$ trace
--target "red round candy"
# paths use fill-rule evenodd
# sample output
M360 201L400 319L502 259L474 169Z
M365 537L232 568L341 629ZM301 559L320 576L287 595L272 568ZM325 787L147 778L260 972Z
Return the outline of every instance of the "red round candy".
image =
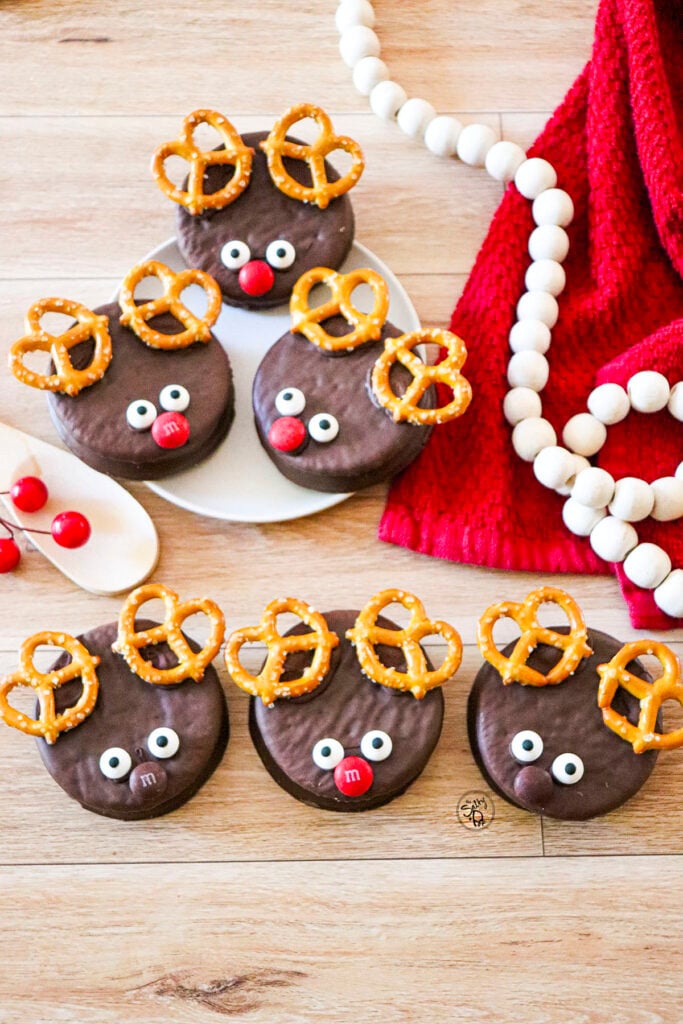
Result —
M334 771L334 781L340 792L347 796L360 796L366 793L372 784L374 777L373 770L369 762L360 757L354 756L347 756L337 765Z
M48 499L48 491L44 481L34 476L27 476L21 478L14 483L10 490L10 497L16 507L21 511L29 513L35 512L43 508Z
M306 428L302 421L293 416L284 416L274 421L268 432L268 440L272 447L283 452L292 452L297 450L303 443L306 437Z
M251 260L240 269L238 276L239 285L246 294L253 297L258 297L267 293L272 287L274 283L274 273L269 264L261 260Z
M21 556L19 548L14 540L8 537L0 538L0 573L6 573L11 571L18 565Z
M173 449L181 447L188 442L190 434L190 426L186 417L180 412L172 411L160 414L155 420L151 429L152 437L158 446L165 449Z
M56 515L51 524L51 533L54 540L59 546L71 549L80 547L86 543L90 536L91 528L87 518L77 511L66 511Z

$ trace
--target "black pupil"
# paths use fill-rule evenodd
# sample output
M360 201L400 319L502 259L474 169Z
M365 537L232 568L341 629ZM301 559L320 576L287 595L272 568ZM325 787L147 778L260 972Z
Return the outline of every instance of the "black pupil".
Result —
M522 748L526 751L531 751L533 748L533 741L529 739L525 739L522 743Z
M287 253L285 249L281 247L277 250L276 254L278 258L283 259L286 257Z
M233 248L230 253L232 258L236 259L239 258L240 254L240 250L237 248Z
M372 747L377 750L383 746L383 739L379 737L375 737L372 741Z
M283 398L284 401L291 401L293 397L292 393L288 391L284 393Z
M173 389L170 393L170 397L175 400L179 399L181 397L180 393L177 389Z
M565 772L570 776L576 773L577 768L575 764L570 761L565 767Z
M162 735L157 738L157 746L163 748L167 746L169 741L167 737Z
M321 749L321 756L325 758L329 757L331 754L331 750L329 746L326 746Z
M329 429L331 425L329 420L327 419L321 419L319 422L319 427L323 430L327 430Z
M147 410L146 406L140 405L137 409L138 415L142 416L146 415L147 411Z
M109 759L109 766L114 769L118 767L120 762L119 763L119 758L115 756L114 756Z

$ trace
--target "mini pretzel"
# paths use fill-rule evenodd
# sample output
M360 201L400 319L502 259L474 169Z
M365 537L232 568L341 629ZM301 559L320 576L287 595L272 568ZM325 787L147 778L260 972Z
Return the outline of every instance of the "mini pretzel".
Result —
M656 731L658 711L666 700L672 699L683 705L683 686L679 661L673 651L661 642L644 639L625 644L609 663L600 665L597 670L601 679L598 691L598 704L601 709L605 725L632 745L634 752L638 754L650 749L674 749L683 745L683 727L668 733L660 733ZM662 675L651 683L629 672L626 667L631 661L643 655L654 655L663 667ZM637 726L610 706L619 687L623 687L640 701L640 711Z
M259 625L236 630L229 638L225 650L226 665L235 683L241 688L254 696L260 696L265 705L272 706L277 698L296 697L314 690L323 680L329 669L331 652L340 643L337 635L329 630L324 617L302 600L294 598L280 598L270 602L266 607ZM259 674L255 677L243 667L239 659L239 653L244 643L264 642L268 649L266 661ZM311 664L295 679L285 682L281 682L287 656L294 653L315 650ZM277 617L285 613L292 613L301 619L310 628L311 632L282 636L277 629Z
M185 118L178 139L164 143L155 150L152 161L152 173L159 188L173 201L187 208L192 215L197 215L208 209L222 209L234 201L246 189L250 179L254 149L245 146L239 134L223 115L212 110L200 109L193 112ZM206 194L203 189L206 168L212 165L234 165L234 173L228 182L216 192ZM174 185L167 176L164 162L171 156L179 156L189 162L190 168L186 191ZM196 127L205 122L216 130L222 139L224 148L202 151L196 145L193 137Z
M323 267L316 267L303 274L295 283L290 300L290 311L292 318L292 331L302 333L312 343L323 350L333 352L353 349L368 341L374 341L380 338L387 314L389 302L388 286L380 275L369 269L357 269L345 274ZM374 301L372 312L368 314L361 312L351 302L352 293L361 284L368 284L373 291ZM320 324L336 314L341 314L354 329L350 333L337 337L328 334ZM331 289L332 297L322 305L312 308L308 304L309 294L313 287L322 282Z
M111 361L112 351L107 317L95 313L80 303L58 298L44 298L36 302L29 308L25 320L27 334L12 345L9 355L9 367L16 378L29 386L54 392L62 392L72 397L102 378ZM51 335L39 325L44 314L51 312L61 313L74 317L78 323L60 335ZM56 371L53 375L42 375L29 370L22 361L25 353L35 351L49 352ZM95 344L90 364L82 370L75 369L70 358L70 350L75 346L92 338Z
M128 596L120 612L118 635L112 649L122 655L133 673L151 684L169 685L192 679L198 682L202 679L206 668L217 654L223 641L225 624L222 612L214 602L205 598L193 599L181 603L177 594L172 590L160 584L148 584L137 588ZM205 646L198 652L193 651L181 630L182 622L190 616L199 612L205 614L210 619L211 629ZM135 628L136 613L143 604L156 598L162 599L165 607L165 617L163 623L139 632ZM148 646L167 642L177 659L178 665L165 669L157 668L141 656L140 650Z
M573 674L583 658L590 656L592 651L587 642L587 631L580 609L571 596L559 588L545 586L532 591L522 603L503 602L490 606L479 619L477 642L482 655L500 674L504 684L516 682L526 685L541 686L560 683ZM497 648L493 639L493 628L500 618L512 618L522 631L511 654L506 658ZM539 606L547 602L558 604L569 620L570 632L563 634L540 625L537 618ZM527 665L528 658L540 644L549 645L563 652L559 660L546 675Z
M8 725L30 735L43 737L49 745L55 743L60 733L78 726L94 709L97 699L99 687L96 669L101 659L90 654L80 641L64 633L44 631L25 640L20 649L18 670L4 678L0 683L0 718ZM61 648L71 654L71 661L62 668L46 673L37 671L33 658L36 648L42 645ZM9 693L18 686L31 687L36 691L40 709L38 719L31 718L12 707L7 700ZM76 703L62 712L56 713L54 691L65 683L80 677L82 681L82 692Z
M301 103L290 108L274 125L266 140L260 143L260 148L266 153L270 176L276 187L289 197L299 201L315 203L320 209L325 209L331 200L347 192L357 183L364 169L363 155L359 145L348 136L335 136L330 118L320 107L307 103ZM325 157L337 149L345 150L352 158L352 165L349 171L336 181L328 181L325 166ZM312 146L286 140L287 131L296 123L307 118L314 119L319 129L319 134ZM309 167L313 186L304 186L293 178L285 169L284 158L306 161Z
M467 353L464 343L458 336L442 329L422 329L399 337L385 339L383 352L375 363L372 373L372 388L380 404L389 411L396 422L403 421L420 425L432 425L447 422L463 414L471 401L472 393L470 384L459 372L465 361ZM452 390L453 398L447 405L432 409L420 408L418 404L429 387L440 382ZM425 343L434 343L446 348L448 353L445 359L435 365L427 365L412 351L416 346ZM397 396L391 388L390 375L392 367L397 361L408 369L414 378L402 396Z
M156 260L149 260L133 267L125 277L120 290L119 302L122 312L120 322L129 327L144 343L153 348L170 350L188 347L196 341L207 342L211 339L211 328L218 318L222 301L220 287L211 276L198 269L189 269L176 273L166 265ZM208 295L208 307L203 317L199 318L190 312L180 299L181 293L192 284L198 284ZM147 277L157 277L164 285L164 296L137 305L134 298L135 287ZM148 321L169 311L186 329L176 334L164 334L150 327Z
M452 625L440 620L427 619L422 603L415 595L401 590L389 589L375 595L360 613L353 628L346 632L346 636L353 644L363 672L373 681L389 687L409 691L417 698L422 699L428 691L446 682L458 670L462 655L462 643L459 635ZM419 642L428 635L439 635L448 643L448 652L442 665L437 670L428 670L425 654ZM409 625L404 629L385 628L377 625L377 619L384 608L393 603L399 603L411 613ZM401 672L382 663L373 647L378 644L402 648L407 666L407 672Z

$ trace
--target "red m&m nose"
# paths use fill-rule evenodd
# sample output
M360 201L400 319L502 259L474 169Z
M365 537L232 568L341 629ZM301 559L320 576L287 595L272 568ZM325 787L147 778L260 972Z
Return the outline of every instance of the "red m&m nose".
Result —
M190 427L187 418L181 413L173 411L160 414L155 420L151 429L152 437L158 446L165 449L173 449L185 445L189 439L190 433Z
M246 294L253 297L258 297L267 293L272 287L274 283L274 274L272 268L263 260L251 260L240 269L238 276L239 285Z
M347 756L337 765L334 771L334 781L340 792L347 796L360 796L367 792L372 784L374 776L371 765L365 759L355 756Z
M283 452L292 452L297 450L303 443L306 437L306 428L302 421L293 416L284 416L274 421L268 433L268 440L272 447Z

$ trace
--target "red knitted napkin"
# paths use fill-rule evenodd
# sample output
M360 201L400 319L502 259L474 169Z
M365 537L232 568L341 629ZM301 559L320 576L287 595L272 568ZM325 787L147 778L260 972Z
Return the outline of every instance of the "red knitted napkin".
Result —
M571 194L577 214L569 230L571 249L565 264L567 280L549 354L550 378L543 395L543 413L559 433L570 416L586 410L586 398L598 382L627 380L637 369L659 369L672 383L683 378L683 264L683 3L673 0L601 0L592 58L530 152L547 158L558 171L558 185ZM393 484L379 531L380 538L450 560L515 569L601 573L611 568L593 554L587 539L571 535L561 520L562 498L537 483L531 466L515 456L502 410L510 352L508 339L530 258L526 247L533 224L529 202L510 186L497 212L451 322L451 329L464 338L470 353L464 370L475 392L472 404L462 419L435 429L421 457ZM616 476L637 475L649 481L672 473L683 458L683 428L666 411L650 416L633 413L611 429L598 462ZM677 624L655 606L651 593L633 587L616 568L634 626L665 629ZM637 523L638 538L662 544L676 567L683 566L683 522L663 523Z

